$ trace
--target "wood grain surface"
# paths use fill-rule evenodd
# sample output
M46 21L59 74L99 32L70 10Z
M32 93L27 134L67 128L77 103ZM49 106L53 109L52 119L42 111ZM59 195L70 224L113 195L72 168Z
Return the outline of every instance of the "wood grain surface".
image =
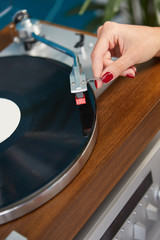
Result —
M14 23L13 25L12 23L8 25L0 31L0 51L1 51L8 46L12 42L14 37L17 36L17 32L16 34Z
M122 177L160 128L160 59L154 59L146 64L141 65L135 79L123 78L119 78L111 84L103 94L97 99L98 115L98 128L99 128L97 141L94 150L86 164L76 178L62 191L58 195L38 209L18 219L6 224L0 226L0 239L5 239L12 230L19 232L30 240L71 240L78 232Z

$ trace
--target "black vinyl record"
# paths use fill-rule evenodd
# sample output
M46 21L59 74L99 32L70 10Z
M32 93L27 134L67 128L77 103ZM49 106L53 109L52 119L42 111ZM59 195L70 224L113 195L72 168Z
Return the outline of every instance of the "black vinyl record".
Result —
M78 157L82 154L90 139L95 125L96 111L95 99L92 91L89 85L86 94L87 105L78 107L75 102L75 95L70 93L69 75L71 68L64 64L50 59L23 55L21 56L0 57L0 98L6 98L16 103L20 110L21 114L21 119L17 128L12 135L0 144L0 211L6 209L33 194L41 189L50 182L58 179L77 161ZM87 134L83 134L87 123L89 124ZM89 122L84 122L89 119Z

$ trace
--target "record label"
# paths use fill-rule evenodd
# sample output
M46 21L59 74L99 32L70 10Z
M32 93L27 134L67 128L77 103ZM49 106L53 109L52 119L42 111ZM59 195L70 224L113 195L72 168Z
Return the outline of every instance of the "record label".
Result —
M18 106L12 101L8 100L9 99L0 98L0 115L1 113L0 122L0 143L1 143L7 139L16 129L19 124L21 116L20 110Z

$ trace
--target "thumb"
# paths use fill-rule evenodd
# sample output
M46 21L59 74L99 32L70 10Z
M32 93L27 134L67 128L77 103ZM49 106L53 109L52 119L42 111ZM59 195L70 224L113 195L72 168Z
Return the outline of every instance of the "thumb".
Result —
M135 64L135 62L134 57L130 57L130 55L131 54L127 53L123 55L115 61L114 61L108 66L104 69L101 75L102 81L105 83L107 83L121 75L123 75L123 71L124 72L128 69Z

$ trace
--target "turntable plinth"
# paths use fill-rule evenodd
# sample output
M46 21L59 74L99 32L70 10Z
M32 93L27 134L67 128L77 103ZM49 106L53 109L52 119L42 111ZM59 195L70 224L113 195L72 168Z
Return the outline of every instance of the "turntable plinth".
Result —
M76 178L61 192L58 195L38 209L16 220L0 226L0 235L1 239L5 239L13 229L20 233L30 240L65 240L71 240L78 232L122 177L160 128L160 63L159 59L155 59L141 66L137 74L135 79L119 78L97 99L98 113L98 138L93 152L89 160Z

